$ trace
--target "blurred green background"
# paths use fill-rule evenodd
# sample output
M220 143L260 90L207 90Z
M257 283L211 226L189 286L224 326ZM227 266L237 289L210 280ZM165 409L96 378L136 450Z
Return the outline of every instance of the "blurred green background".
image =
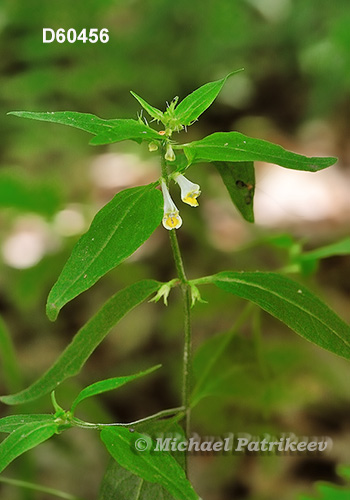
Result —
M0 13L0 313L15 345L21 375L0 373L0 393L8 393L32 382L53 362L79 328L116 291L135 280L150 276L165 282L175 276L166 231L161 227L135 255L66 307L53 325L45 318L45 299L79 236L85 231L97 210L122 188L153 181L160 175L156 155L133 143L96 147L88 146L89 136L83 132L57 125L22 120L5 114L12 110L49 111L69 110L92 113L104 118L136 118L141 109L128 90L133 90L160 109L177 94L181 99L195 88L244 66L245 71L231 78L211 108L178 140L186 142L212 132L235 130L274 142L301 154L339 156L338 165L318 174L299 173L261 164L257 165L256 226L240 220L215 170L207 165L189 169L188 178L201 185L200 209L182 208L183 226L178 233L190 278L228 269L275 270L286 267L324 299L349 322L350 256L339 254L303 267L297 258L303 248L309 250L343 239L349 234L350 29L350 5L347 0L308 2L300 0L176 0L93 0L77 1L1 0ZM325 457L194 457L190 468L195 486L205 500L286 500L298 498L299 492L311 492L317 479L341 482L336 473L336 464L350 462L349 435L350 396L348 363L301 340L286 328L262 314L263 343L259 345L250 323L243 328L219 365L228 372L216 389L217 396L204 400L194 412L193 427L200 434L218 435L227 432L293 432L299 435L330 435L334 441L333 452ZM149 381L143 381L85 404L83 417L90 421L129 421L179 404L182 333L180 297L173 291L168 309L160 304L143 304L120 324L93 355L79 377L64 384L56 393L60 404L67 408L80 387L103 378L132 373L160 362L165 366ZM71 492L87 500L95 499L108 458L94 433L75 429L49 441L15 462L5 475L39 482ZM194 308L194 342L196 347L215 334L229 330L243 303L209 288L203 294L208 303ZM109 43L42 44L42 28L109 29ZM45 500L52 497L0 485L1 500ZM20 411L51 411L48 398ZM247 367L238 378L230 368L240 356ZM10 411L2 404L0 416Z

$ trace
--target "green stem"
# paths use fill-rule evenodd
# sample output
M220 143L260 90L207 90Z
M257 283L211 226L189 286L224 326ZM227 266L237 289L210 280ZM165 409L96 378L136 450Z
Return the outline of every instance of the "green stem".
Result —
M169 234L172 251L176 269L177 275L179 279L183 302L184 320L184 339L183 362L182 395L182 403L185 408L185 428L186 436L188 437L190 433L190 425L191 409L190 405L191 385L192 353L192 339L191 316L191 287L187 279L180 248L175 230L170 230ZM169 178L167 166L164 156L166 147L164 145L161 149L161 161L162 175L167 185L169 182Z
M183 407L176 408L164 410L152 415L132 422L126 423L108 423L110 424L92 423L86 422L75 417L72 420L72 424L78 427L84 428L95 429L100 429L113 426L116 427L131 427L143 423L148 422L159 419L165 417L181 413L186 409Z

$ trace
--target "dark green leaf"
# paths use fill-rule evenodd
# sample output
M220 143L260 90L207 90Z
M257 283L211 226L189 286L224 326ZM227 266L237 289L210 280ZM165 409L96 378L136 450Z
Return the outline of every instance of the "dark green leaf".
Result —
M101 487L100 495L98 500L114 500L118 497L118 500L174 500L174 497L167 492L161 485L148 482L128 470L121 467L116 461L111 459L107 468ZM182 436L181 439L185 441L184 429L170 418L163 420L157 420L149 422L142 422L134 426L139 433L144 433L155 438L160 437L165 434L168 436ZM183 469L185 468L185 453L179 452L173 455Z
M118 427L116 428L106 428L101 431L101 438L110 454L122 467L139 476L147 481L161 485L177 500L198 500L198 496L194 491L183 470L172 455L168 452L164 451L160 452L136 451L135 444L138 439L143 439L144 435L136 432L130 433L127 428ZM151 438L147 437L152 443L153 448L155 444Z
M210 281L220 288L252 302L258 305L263 309L283 322L302 337L327 350L350 360L350 327L341 319L325 304L305 287L282 275L264 272L222 272L210 278Z
M137 121L129 119L125 120L113 120L114 124L113 129L112 127L103 131L90 140L89 144L94 145L101 145L108 144L130 139L140 143L145 140L149 142L155 140L160 141L162 138L157 131L146 125Z
M178 440L185 441L186 437L185 432L178 422L178 415L174 415L173 417L164 419L159 419L145 422L141 422L135 425L135 430L140 433L152 436L153 439L156 439L165 435L168 437L176 438ZM186 467L186 456L185 452L180 451L176 451L173 455L176 460L184 471Z
M135 120L129 119L119 119L105 120L91 114L67 111L63 112L38 112L15 111L8 114L31 119L56 123L71 126L85 131L97 136L96 140L92 140L90 144L104 144L126 140L133 140L140 142L144 140L149 141L159 138L159 134L151 128Z
M79 331L68 346L50 369L38 380L26 389L16 394L1 397L0 400L7 404L18 404L31 401L49 393L59 385L64 380L77 374L92 353L114 326L124 315L146 299L160 288L161 283L151 280L144 280L135 283L115 294Z
M169 494L161 485L148 482L119 465L115 460L111 459L109 463L104 477L101 486L98 500L174 500L174 497Z
M238 71L236 71L219 80L205 84L194 91L182 100L175 109L174 116L177 123L185 126L189 125L199 117L213 102L221 90L227 79Z
M16 458L25 452L45 441L54 435L57 429L57 425L53 422L33 422L22 425L12 432L0 445L0 473Z
M55 421L55 416L50 414L18 414L16 415L11 415L0 419L0 432L10 433L17 429L25 424L37 422L43 423L43 424L47 423L51 423Z
M210 135L201 140L184 145L183 149L188 159L190 164L202 162L227 161L263 161L279 165L286 168L314 172L329 167L335 163L338 159L331 157L308 157L288 151L278 145L273 144L264 140L251 138L237 132L219 132Z
M158 365L146 370L133 375L112 378L100 381L93 384L83 389L78 395L73 402L71 408L72 413L78 404L85 399L96 395L105 392L116 389L124 385L129 382L147 375L158 369L162 365Z
M151 117L159 121L161 121L163 117L163 112L147 103L145 100L132 91L130 91L132 95L140 104L149 114Z
M47 316L52 320L56 319L61 308L72 299L92 286L105 274L118 265L129 256L146 241L160 223L163 215L163 199L159 190L155 189L154 184L127 189L119 193L104 207L96 215L88 231L80 239L74 248L71 255L49 295L47 303Z
M214 162L214 164L220 174L225 185L230 195L232 201L246 221L254 223L254 218L253 203L255 188L255 177L254 162Z

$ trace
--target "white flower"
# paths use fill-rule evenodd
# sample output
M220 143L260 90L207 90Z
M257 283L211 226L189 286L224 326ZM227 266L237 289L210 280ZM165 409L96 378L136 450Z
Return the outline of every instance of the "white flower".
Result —
M176 158L172 147L171 144L167 144L165 156L165 159L168 161L174 161Z
M193 207L199 206L198 205L197 197L201 194L200 187L198 184L193 183L187 179L184 175L180 174L176 174L174 177L175 182L179 184L181 191L181 198L183 202L188 204Z
M163 226L168 230L176 229L180 228L182 224L182 220L179 214L179 212L171 197L165 182L162 178L161 183L161 187L163 195L164 201L164 214L162 222Z

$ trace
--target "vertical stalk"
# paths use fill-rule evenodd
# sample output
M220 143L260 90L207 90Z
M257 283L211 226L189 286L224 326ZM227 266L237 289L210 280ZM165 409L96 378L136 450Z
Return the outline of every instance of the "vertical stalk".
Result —
M184 316L184 339L183 362L182 389L182 404L185 409L185 428L186 436L189 436L190 432L190 418L191 410L190 405L191 383L192 355L192 338L191 315L191 288L188 282L185 271L182 257L175 229L169 231L170 242L176 269L177 275L179 279L182 296ZM168 185L168 172L166 162L164 156L165 148L162 148L161 153L161 159L162 175Z

